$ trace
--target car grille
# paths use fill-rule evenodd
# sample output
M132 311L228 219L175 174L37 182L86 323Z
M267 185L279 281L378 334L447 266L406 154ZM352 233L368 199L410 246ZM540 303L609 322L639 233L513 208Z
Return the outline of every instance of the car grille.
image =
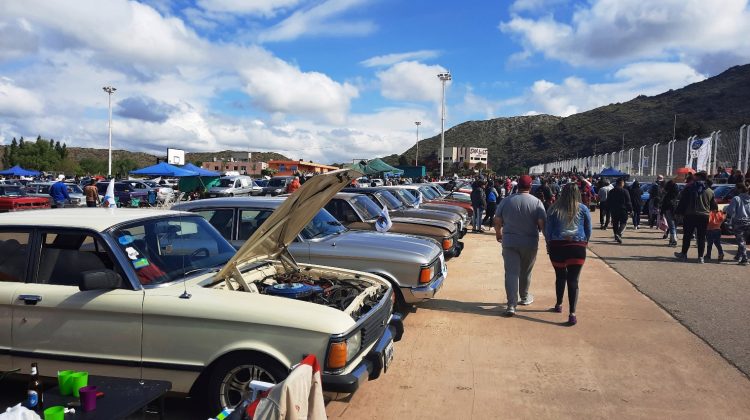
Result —
M361 331L362 335L362 348L366 347L378 340L387 326L392 310L391 303L387 302L383 305L379 309L364 321Z

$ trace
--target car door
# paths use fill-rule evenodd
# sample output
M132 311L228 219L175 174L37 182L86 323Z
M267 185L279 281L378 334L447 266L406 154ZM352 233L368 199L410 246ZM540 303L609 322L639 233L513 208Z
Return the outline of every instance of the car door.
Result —
M5 228L0 231L0 371L12 370L13 366L11 357L12 343L12 327L13 303L17 289L25 284L28 273L30 229Z
M14 367L26 367L32 362L37 362L43 375L53 376L57 370L68 369L85 370L92 374L131 377L138 377L141 352L143 290L134 290L121 268L119 261L127 261L124 256L119 260L97 233L82 230L38 229L33 233L29 282L18 286L13 299L12 330L12 354ZM114 270L124 278L122 289L79 291L79 282L86 270Z

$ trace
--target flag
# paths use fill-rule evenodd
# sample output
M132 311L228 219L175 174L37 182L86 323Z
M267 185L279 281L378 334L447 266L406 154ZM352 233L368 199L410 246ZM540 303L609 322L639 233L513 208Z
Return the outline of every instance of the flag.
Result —
M117 207L115 199L115 183L114 179L111 179L106 191L103 201L104 207L113 208Z
M392 226L392 222L389 215L387 208L383 206L383 208L375 223L375 227L378 232L387 232Z
M711 137L707 137L702 139L696 139L691 142L690 151L690 159L696 159L696 171L704 171L708 170L708 165L711 149Z

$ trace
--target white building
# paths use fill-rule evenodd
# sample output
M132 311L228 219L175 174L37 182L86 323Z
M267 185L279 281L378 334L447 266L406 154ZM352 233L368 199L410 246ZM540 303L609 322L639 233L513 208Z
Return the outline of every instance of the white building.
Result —
M488 148L466 147L446 147L444 150L444 161L450 165L458 163L468 162L471 167L479 163L487 165L488 159Z

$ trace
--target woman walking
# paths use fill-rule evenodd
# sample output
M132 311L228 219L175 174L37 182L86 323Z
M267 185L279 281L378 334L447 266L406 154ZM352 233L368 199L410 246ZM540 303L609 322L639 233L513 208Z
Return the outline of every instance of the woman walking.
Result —
M667 223L667 230L665 233L669 239L668 246L673 247L677 247L677 233L675 217L675 210L677 205L679 192L677 185L672 179L665 184L664 191L664 195L661 201L660 208L660 215L664 217Z
M478 180L472 184L472 191L470 195L472 208L473 210L472 232L476 233L480 233L484 231L482 227L483 214L486 207L486 195L484 189L484 181Z
M638 181L634 181L630 189L630 196L633 210L632 215L634 229L638 231L639 227L643 204L642 197L643 192Z
M562 302L567 284L568 292L569 311L568 326L577 324L576 311L579 278L586 256L586 251L589 239L592 233L591 216L588 206L581 202L581 193L578 186L574 183L568 183L563 188L558 198L549 210L544 232L550 259L556 273L556 303L552 311L562 313Z
M733 198L726 210L728 219L731 219L731 225L737 241L738 247L738 252L736 258L740 265L747 265L748 261L746 248L747 242L750 238L750 195L747 187L744 183L740 182L736 184L735 188L738 195Z

